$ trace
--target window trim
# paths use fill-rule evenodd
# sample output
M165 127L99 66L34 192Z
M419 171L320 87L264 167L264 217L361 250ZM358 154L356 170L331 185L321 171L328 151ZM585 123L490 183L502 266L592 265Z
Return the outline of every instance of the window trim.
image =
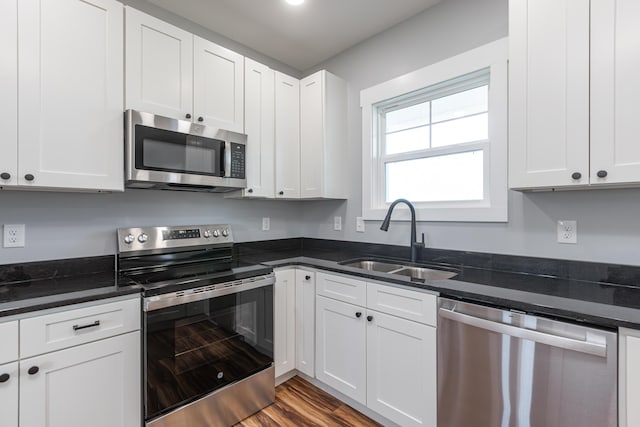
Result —
M384 188L380 188L383 180L376 172L373 165L379 165L381 161L377 140L380 130L375 113L376 105L390 102L394 99L449 80L489 68L489 140L465 143L454 146L441 147L443 154L452 147L458 152L463 144L472 147L483 148L486 199L479 201L416 203L416 213L418 221L506 222L508 217L507 156L507 118L508 114L507 69L508 47L507 37L485 45L361 91L360 98L362 113L362 212L364 220L383 220L389 204L385 202L379 206L373 206L375 196L379 200L384 200ZM410 220L409 210L398 205L398 212L394 214L394 220ZM435 148L429 152L435 153ZM373 191L378 192L374 197Z

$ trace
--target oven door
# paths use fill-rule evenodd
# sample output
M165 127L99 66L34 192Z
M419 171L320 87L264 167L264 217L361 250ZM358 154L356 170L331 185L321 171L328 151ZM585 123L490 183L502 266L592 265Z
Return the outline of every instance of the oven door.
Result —
M248 377L273 365L273 284L272 280L268 285L204 299L183 303L145 312L145 359L146 395L145 420L150 420L196 400L221 388Z

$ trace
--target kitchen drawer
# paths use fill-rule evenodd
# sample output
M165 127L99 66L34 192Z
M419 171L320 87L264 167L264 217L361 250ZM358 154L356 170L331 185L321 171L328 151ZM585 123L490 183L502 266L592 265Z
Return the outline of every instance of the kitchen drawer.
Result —
M367 308L428 325L437 326L437 299L435 295L374 283L367 283Z
M140 298L108 303L30 318L20 321L20 357L25 358L102 339L140 329Z
M346 277L318 272L316 275L316 293L319 295L364 307L366 304L366 282L361 280L354 279Z
M18 342L19 344L18 336L19 330L18 325L18 321L12 321L10 322L0 323L0 364L18 360Z

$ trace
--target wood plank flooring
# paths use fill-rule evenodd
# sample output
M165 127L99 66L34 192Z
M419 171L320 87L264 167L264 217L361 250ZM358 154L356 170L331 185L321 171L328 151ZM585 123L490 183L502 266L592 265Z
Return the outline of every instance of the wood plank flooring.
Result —
M276 387L275 403L239 423L234 427L313 427L318 426L367 427L380 426L382 425L374 421L303 379L297 376Z

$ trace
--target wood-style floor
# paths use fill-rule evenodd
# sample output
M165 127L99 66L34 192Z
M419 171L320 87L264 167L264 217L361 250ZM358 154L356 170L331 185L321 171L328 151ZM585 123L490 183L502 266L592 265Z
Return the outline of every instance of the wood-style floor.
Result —
M276 388L275 403L239 423L234 427L278 427L285 426L289 427L316 426L336 426L351 427L380 426L382 425L372 420L301 378L296 376Z

